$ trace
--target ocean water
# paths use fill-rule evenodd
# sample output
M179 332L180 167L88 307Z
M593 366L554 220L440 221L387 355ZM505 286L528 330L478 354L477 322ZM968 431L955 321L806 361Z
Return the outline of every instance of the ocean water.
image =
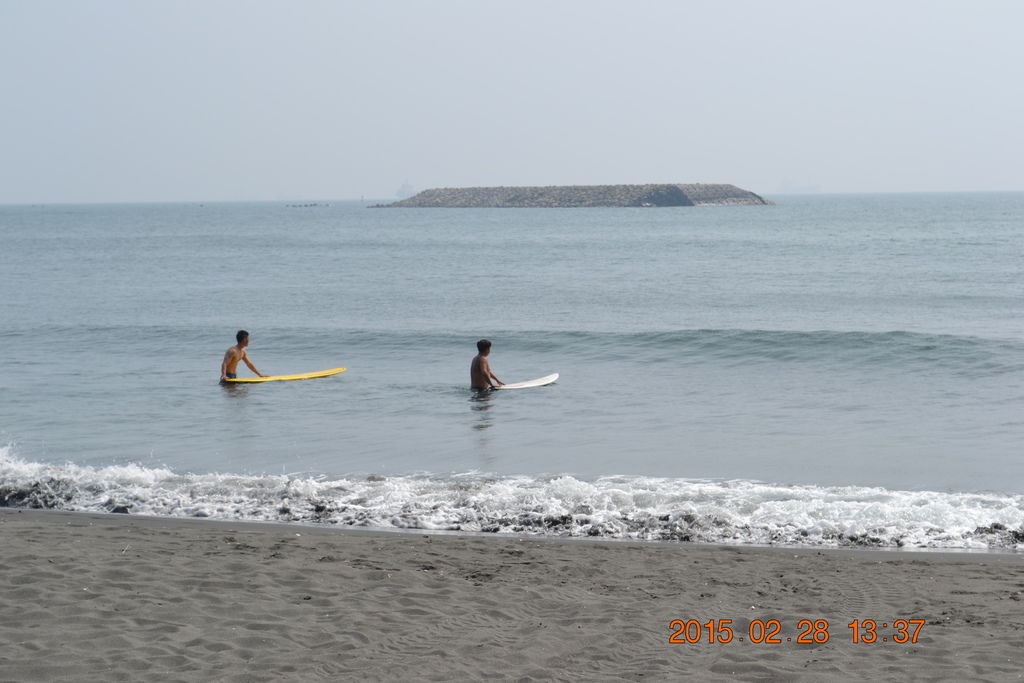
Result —
M775 206L620 209L373 209L359 202L2 206L0 219L0 505L380 527L716 542L967 548L1019 548L1024 537L1024 193L780 196ZM348 372L324 380L219 386L220 359L240 327L251 331L250 358L264 374L288 374L346 365ZM479 396L469 391L469 363L482 336L495 342L490 363L506 382L560 372L556 385Z

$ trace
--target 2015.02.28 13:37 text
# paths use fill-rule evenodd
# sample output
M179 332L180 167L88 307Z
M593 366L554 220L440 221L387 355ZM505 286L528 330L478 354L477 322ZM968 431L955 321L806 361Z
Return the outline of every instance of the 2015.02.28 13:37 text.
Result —
M667 642L674 644L723 644L735 642L748 642L758 644L780 644L785 643L820 644L828 642L832 638L830 621L824 619L802 619L796 622L796 634L792 636L783 635L783 624L777 619L755 619L747 622L746 628L735 626L733 619L713 619L708 621L675 619L667 625L671 633ZM846 625L852 643L858 644L885 643L917 643L924 624L925 619L897 619L893 620L855 619Z

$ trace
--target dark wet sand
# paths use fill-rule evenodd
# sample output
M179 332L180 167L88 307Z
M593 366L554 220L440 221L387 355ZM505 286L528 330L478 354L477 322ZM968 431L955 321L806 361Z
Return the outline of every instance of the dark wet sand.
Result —
M821 681L825 680L1024 681L1024 556L1017 554L941 553L789 549L522 539L509 537L370 532L343 529L0 509L0 681L579 680ZM671 621L732 619L733 642L709 644L703 626L701 643L669 644ZM800 644L800 620L828 620L828 642ZM896 619L925 619L916 643L893 643ZM855 620L875 619L877 642L854 644L848 623ZM778 643L752 643L749 636L761 637L758 621L779 620Z

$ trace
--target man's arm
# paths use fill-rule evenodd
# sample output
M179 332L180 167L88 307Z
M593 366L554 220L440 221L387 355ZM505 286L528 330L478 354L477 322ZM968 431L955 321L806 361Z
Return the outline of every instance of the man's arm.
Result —
M220 371L220 378L222 381L227 379L227 368L229 361L232 356L231 349L225 352Z
M494 380L499 386L504 384L492 371L488 361L485 357L484 359L482 359L483 369L486 376L490 379Z
M254 372L257 376L264 377L266 376L257 369L250 360L245 350L242 354L242 359L251 371Z

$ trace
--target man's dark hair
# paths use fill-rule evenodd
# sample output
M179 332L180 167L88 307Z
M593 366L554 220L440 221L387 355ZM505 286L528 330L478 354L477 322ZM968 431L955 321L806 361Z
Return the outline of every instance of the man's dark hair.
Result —
M484 339L480 339L477 343L478 352L483 353L491 348L492 344L491 340Z
M245 339L249 337L249 332L245 330L239 330L236 334L236 341L240 344Z

